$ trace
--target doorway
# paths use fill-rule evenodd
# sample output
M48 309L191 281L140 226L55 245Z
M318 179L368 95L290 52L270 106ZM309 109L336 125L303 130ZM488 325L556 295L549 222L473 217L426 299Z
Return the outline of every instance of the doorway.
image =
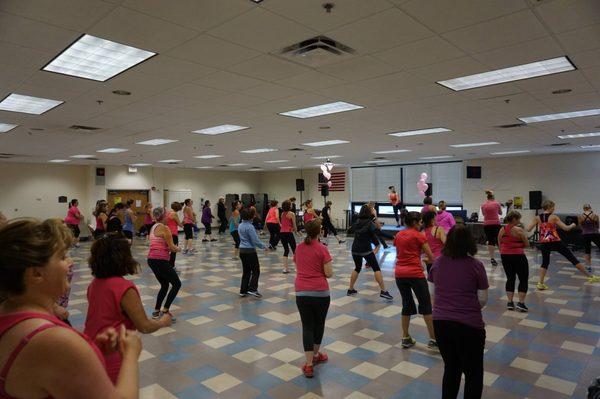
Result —
M107 198L109 211L117 203L122 202L124 205L129 199L134 201L131 207L132 210L137 217L136 221L134 222L135 232L139 231L144 221L145 212L144 208L149 200L149 190L107 190Z

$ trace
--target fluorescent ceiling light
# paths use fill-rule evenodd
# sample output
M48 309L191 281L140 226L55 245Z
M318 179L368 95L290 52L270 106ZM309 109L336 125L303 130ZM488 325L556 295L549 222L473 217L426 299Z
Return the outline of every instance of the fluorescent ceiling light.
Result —
M391 161L389 160L371 160L369 161L364 161L364 163L369 164L386 163Z
M223 157L222 155L210 154L208 155L195 156L195 158L202 159L210 159Z
M302 145L314 147L323 146L333 145L350 143L350 141L342 140L329 140L327 141L321 141L315 142L303 143Z
M135 167L140 167L151 166L151 164L149 163L136 163L129 165Z
M182 160L174 159L165 159L167 160L163 160L157 161L160 163L177 163L182 162Z
M87 155L81 154L79 155L73 155L69 157L71 158L84 159L95 158L95 156L93 155Z
M38 115L42 114L55 107L63 103L63 101L42 98L12 93L0 101L0 110Z
M374 154L383 154L400 153L411 152L411 150L403 149L399 149L395 150L389 150L379 151L371 152Z
M100 150L96 151L99 153L120 153L129 151L128 149L120 148L108 148Z
M167 144L175 142L179 141L178 140L166 139L150 139L152 140L148 140L135 143L137 144L144 145L149 145L154 146Z
M293 117L302 119L343 112L365 108L362 106L340 101L306 108L300 109L279 113L279 115Z
M254 154L259 153L263 153L279 151L277 149L267 148L259 148L257 149L246 150L238 151L241 153Z
M595 144L597 145L584 145L580 146L580 148L585 149L587 149L600 148L600 144Z
M492 155L507 155L516 154L529 153L532 151L528 150L517 150L513 151L509 151L495 152L489 153Z
M477 143L470 143L458 144L450 145L450 147L459 148L470 147L485 146L501 144L498 142L479 142Z
M600 109L588 109L590 110L575 111L571 112L551 114L535 116L517 118L525 123L532 123L549 121L574 118L590 116L600 115Z
M198 169L210 169L215 167L212 166L198 166L194 168Z
M438 128L431 128L416 130L391 133L387 135L398 137L403 137L417 135L421 135L438 133L449 132L453 130L441 127L436 127Z
M335 155L331 155L327 156L320 156L310 157L313 159L331 159L340 158L343 156Z
M418 159L426 160L441 159L452 158L455 156L451 155L443 155L441 156L437 156L421 157Z
M557 136L558 138L563 139L573 139L584 138L595 137L600 136L600 132L592 132L588 133L573 134L565 135L561 135Z
M46 65L42 70L103 82L136 65L157 54L156 53L125 45L90 35L85 34Z
M231 132L242 130L249 129L249 127L236 125L225 124L221 125L202 129L193 131L191 132L193 133L209 135L216 135Z
M477 74L465 76L443 81L438 81L437 83L453 90L458 91L520 80L575 70L575 67L566 56L561 57L495 70Z
M266 161L263 162L267 163L282 163L289 162L289 160L270 160Z
M243 166L247 166L249 164L243 163L235 163L231 164L226 164L226 166L233 167Z
M249 172L256 171L263 171L263 169L261 168L249 168L251 169L247 169L246 171L251 171Z
M47 161L50 163L63 163L70 162L70 160L60 159L54 159L52 160Z
M18 125L4 123L0 123L0 133L4 133L8 132L13 129L17 127Z
M283 167L278 167L278 169L295 169L298 167L294 166L281 166Z

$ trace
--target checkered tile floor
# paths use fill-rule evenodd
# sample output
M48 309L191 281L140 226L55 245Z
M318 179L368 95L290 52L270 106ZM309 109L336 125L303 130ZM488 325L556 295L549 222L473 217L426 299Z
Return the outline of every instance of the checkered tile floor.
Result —
M214 243L196 243L199 252L194 256L178 255L177 266L184 286L172 309L179 321L173 326L143 337L144 350L140 359L142 399L203 398L352 398L439 398L443 364L440 355L426 349L427 335L423 319L419 317L412 320L411 333L420 344L409 350L401 350L400 299L393 277L394 249L380 255L387 287L395 298L391 303L380 299L370 271L365 269L359 278L358 297L346 297L345 292L353 265L348 244L339 245L331 238L329 247L334 259L335 276L330 281L332 299L323 346L331 358L327 364L317 366L315 379L305 379L301 374L303 359L300 324L294 298L294 274L281 275L281 247L277 253L260 253L261 271L260 290L264 296L261 300L238 297L241 264L233 256L231 239L227 236ZM591 379L600 375L600 284L591 285L558 255L553 255L548 282L550 290L543 292L534 290L540 256L532 251L529 255L531 268L530 293L527 300L530 314L505 311L504 274L501 267L494 271L486 261L491 288L489 305L484 311L487 333L485 364L485 398L583 398ZM73 324L80 328L83 324L87 307L85 293L91 276L84 260L89 250L89 244L73 252L77 264L69 306ZM152 310L158 285L145 262L147 248L141 240L135 240L134 253L142 266L141 274L133 277L139 288L148 313ZM595 256L596 273L600 272Z

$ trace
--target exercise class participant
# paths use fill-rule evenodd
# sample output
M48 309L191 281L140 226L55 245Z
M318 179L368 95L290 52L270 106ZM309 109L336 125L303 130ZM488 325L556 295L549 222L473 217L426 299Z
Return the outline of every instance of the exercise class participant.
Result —
M78 199L72 199L69 204L69 209L68 207L67 215L64 220L64 221L71 230L73 234L74 238L74 246L79 248L79 242L80 230L79 225L83 217L78 208Z
M260 274L260 267L258 258L256 248L267 249L260 239L252 223L255 216L255 209L248 208L241 211L241 216L242 222L239 226L238 230L240 239L239 255L242 263L243 271L241 282L240 294L241 298L250 295L257 298L263 297L258 291L258 282Z
M430 249L433 255L433 261L441 256L442 250L445 244L446 240L446 235L443 229L435 224L435 219L436 215L435 212L426 212L425 214L421 214L423 223L424 231L425 236ZM429 273L432 263L426 263L427 272Z
M439 201L438 206L438 212L436 216L436 224L444 229L446 235L452 227L456 224L456 222L453 215L446 210L446 205L445 201Z
M420 230L422 226L421 216L420 212L409 212L405 219L406 229L397 233L393 242L396 248L395 279L402 298L402 325L403 335L401 343L402 347L406 349L414 346L417 342L409 335L410 318L417 313L417 307L413 298L413 292L418 302L418 313L422 315L425 321L430 338L427 346L431 349L437 348L433 326L431 300L420 256L425 255L427 263L433 263L434 258L425 236Z
M212 221L214 217L212 213L210 201L206 200L203 206L202 212L201 221L205 228L205 236L202 240L202 242L212 242L217 241L217 239L213 239L211 234L212 232Z
M220 223L218 232L220 236L221 235L224 234L227 229L228 225L228 221L226 215L226 210L225 199L224 197L220 197L217 204L217 214Z
M539 281L537 285L537 290L545 290L549 288L544 282L547 271L550 261L550 255L552 251L558 252L574 265L578 270L588 278L588 282L593 283L600 281L599 277L591 275L566 246L562 241L558 234L557 227L565 231L569 231L577 226L573 223L567 226L560 219L557 215L553 214L555 207L555 203L549 200L545 200L542 205L543 212L534 218L527 230L530 231L538 224L540 232L539 239L539 248L542 253L542 264L540 268L540 274Z
M352 228L354 232L354 238L351 251L353 260L355 264L355 268L352 272L350 279L350 284L346 294L349 296L355 295L359 292L354 288L362 267L362 260L364 259L374 272L374 277L380 288L380 297L391 301L393 298L386 289L376 255L380 248L378 239L376 235L376 228L373 219L373 215L372 208L366 204L361 207L357 220ZM372 249L372 244L376 245L375 250Z
M296 199L295 197L290 197L289 200L291 203L291 212L294 212L292 213L297 214Z
M108 215L108 219L106 223L106 232L123 232L123 210L125 209L125 205L119 201L113 208Z
M600 249L599 216L593 212L590 204L585 204L583 207L583 213L578 217L582 232L582 238L584 246L584 250L585 254L584 257L587 267L587 271L591 273L592 272L591 259L591 246L592 242Z
M146 237L146 241L149 242L149 232L151 228L154 223L152 214L153 204L149 202L145 205L144 210L144 230Z
M152 333L163 327L171 326L172 322L169 316L165 314L160 320L148 319L143 306L138 289L133 281L124 278L124 276L136 274L139 266L136 260L132 256L128 239L120 233L110 233L93 243L89 260L89 265L94 277L87 290L88 308L85 323L84 333L90 337L95 337L107 328L113 328L118 329L123 324L127 330L136 330L142 333ZM116 384L121 368L123 357L118 351L110 354L105 354L106 369L111 380Z
M464 398L477 399L482 397L484 371L483 362L486 333L481 310L487 302L489 286L485 269L481 261L474 258L477 251L476 242L467 227L463 225L457 225L449 232L442 256L435 261L428 277L430 292L434 298L433 323L438 346L444 362L444 373L442 385L442 399L456 399L460 388L462 373L465 377Z
M437 212L437 210L435 206L431 204L433 203L431 196L428 196L423 199L423 204L424 204L421 210L421 214L424 214L430 212Z
M318 216L316 212L313 208L313 203L310 199L305 202L305 210L303 216L303 222L304 224L318 217Z
M135 229L134 224L137 219L136 215L131 208L135 200L129 199L126 203L125 207L122 212L123 212L124 223L123 226L123 232L125 236L129 239L131 244L133 244L133 238Z
M328 355L319 352L325 328L325 322L330 302L330 293L327 278L331 278L333 274L332 258L326 246L321 243L318 238L321 230L321 222L317 219L309 222L305 225L307 236L298 246L294 259L296 266L297 274L295 280L296 302L300 315L302 326L303 346L306 358L306 364L301 368L306 378L314 377L314 365L328 361Z
M241 217L240 216L240 212L242 205L240 201L233 201L232 204L232 210L229 221L229 226L230 234L234 241L234 259L238 259L239 253L240 238L238 230L240 222Z
M379 243L383 246L384 250L388 250L389 246L386 241L386 239L394 240L394 235L391 236L385 233L382 228L382 223L378 220L378 216L377 211L375 207L375 202L369 202L366 204L370 207L372 214L372 219L375 226L376 227L375 234ZM370 267L367 262L366 267Z
M334 226L331 220L331 207L332 203L331 201L327 201L321 212L322 224L323 233L323 237L327 237L329 233L332 233L338 242L338 244L342 244L346 242L345 240L342 240L338 237L336 228Z
M180 248L173 243L172 234L168 227L164 224L166 215L163 207L158 207L153 209L153 217L156 223L152 228L150 232L150 246L147 259L148 264L154 274L160 285L160 289L158 293L154 311L152 314L152 319L159 319L163 315L168 315L174 323L176 319L170 312L170 307L178 292L181 287L181 282L174 268L170 262L170 252L179 252Z
M491 265L495 268L498 264L494 257L495 248L498 244L497 240L501 227L500 216L502 213L502 207L495 199L493 192L490 190L485 190L487 200L480 206L484 221L484 230L486 237L487 247L490 258Z
M275 250L279 242L280 238L280 219L278 205L278 201L274 200L271 200L269 210L267 214L265 222L270 235L269 244L269 250Z
M179 241L179 232L178 228L183 226L179 218L178 212L182 209L181 203L175 201L171 203L171 211L167 212L166 219L166 225L171 233L173 242L174 245L178 247ZM170 254L170 263L173 268L175 268L175 264L177 252L173 250Z
M130 399L139 398L138 358L142 347L140 338L137 334L122 327L118 333L112 328L104 331L93 340L73 329L58 319L53 313L54 304L58 298L68 287L66 275L72 260L66 255L73 240L70 230L58 219L50 219L43 222L32 219L20 219L9 223L0 229L0 296L3 300L0 309L0 398L49 398L60 399L75 398L98 399L115 398ZM118 348L123 360L116 386L111 382L105 369L104 358L99 348L107 352Z
M498 238L502 263L507 279L505 286L508 301L507 306L507 310L515 310L514 297L516 278L519 277L518 294L518 302L516 306L516 310L522 312L528 312L528 308L525 304L525 299L528 289L529 267L527 258L523 249L529 246L529 242L525 231L519 226L521 219L521 214L516 211L510 211L506 216L505 220L507 224L499 231Z
M398 213L402 210L401 209L402 204L398 194L394 186L389 186L388 189L389 190L388 197L389 201L392 206L395 219L397 223L397 227L400 227L402 220Z
M106 223L108 219L107 210L107 203L101 200L97 202L95 210L93 214L95 218L96 222L96 226L94 232L94 238L98 238L103 235L106 231Z
M193 201L190 199L185 199L183 209L183 220L184 234L185 240L184 245L183 254L192 254L196 252L193 246L194 232L194 226L196 223L196 218L195 214L193 210Z
M294 234L297 230L295 214L291 210L291 200L287 200L282 203L280 238L284 249L283 260L283 273L285 274L289 273L288 259L290 250L295 254L296 248L296 243Z

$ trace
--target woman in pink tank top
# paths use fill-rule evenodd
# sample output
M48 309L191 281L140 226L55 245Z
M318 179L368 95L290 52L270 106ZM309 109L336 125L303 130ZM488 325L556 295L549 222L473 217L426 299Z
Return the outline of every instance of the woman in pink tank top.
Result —
M291 206L292 204L290 200L286 200L282 203L282 207L280 237L284 249L283 260L283 273L285 274L289 273L288 259L290 250L295 254L296 246L295 236L294 235L297 230L295 213L291 211Z
M172 236L173 244L178 247L179 241L179 227L184 227L180 220L178 213L182 208L181 203L177 202L173 202L171 205L171 211L167 212L166 219L166 224ZM173 268L175 268L176 254L178 253L172 251L170 254L170 263Z
M480 206L484 221L484 232L486 236L487 247L490 258L490 261L493 267L497 267L497 262L494 257L495 252L495 248L498 244L497 240L501 225L500 216L502 213L502 207L495 199L493 192L490 190L486 190L487 201Z
M122 326L118 334L114 328L108 328L92 339L78 332L54 316L53 307L57 299L68 287L66 276L72 261L66 254L72 242L72 236L68 228L58 219L50 219L43 222L30 219L11 222L0 229L0 296L5 299L0 306L0 398L5 399L34 397L103 399L110 398L137 398L139 385L138 370L138 358L141 351L141 341L137 333L128 331ZM119 381L115 386L109 379L100 348L105 352L114 351L118 339L123 362L119 375Z
M303 222L306 223L318 217L315 210L313 209L313 205L312 200L307 200L305 203L305 209L303 217Z
M498 234L497 239L499 243L502 265L505 271L507 280L505 286L508 301L507 306L507 310L516 310L520 312L527 312L528 308L525 304L525 299L528 289L529 265L523 248L529 247L529 242L525 231L519 226L521 219L521 214L516 211L510 211L505 218L507 225L502 228ZM517 275L519 279L518 292L518 302L515 307L513 299Z
M270 234L269 245L269 250L276 250L278 244L280 240L280 221L278 205L278 201L272 200L270 203L270 207L265 220L267 228Z
M425 235L430 248L433 254L434 261L441 256L444 245L446 241L446 235L444 229L440 227L435 224L436 215L435 212L426 212L422 217ZM426 263L427 272L429 272L433 263Z

